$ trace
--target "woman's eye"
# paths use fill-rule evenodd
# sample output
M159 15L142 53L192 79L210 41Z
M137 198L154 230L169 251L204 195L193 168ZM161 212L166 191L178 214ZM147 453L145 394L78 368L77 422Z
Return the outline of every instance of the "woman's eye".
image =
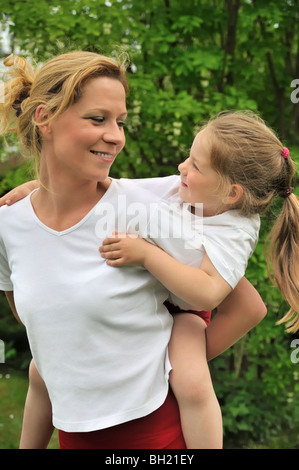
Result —
M104 122L104 118L102 117L98 118L94 117L89 118L93 121L97 122L98 123L102 123Z
M88 119L90 119L96 123L100 124L104 123L105 119L104 117L91 117ZM118 120L117 125L121 128L125 127L125 121L119 121Z

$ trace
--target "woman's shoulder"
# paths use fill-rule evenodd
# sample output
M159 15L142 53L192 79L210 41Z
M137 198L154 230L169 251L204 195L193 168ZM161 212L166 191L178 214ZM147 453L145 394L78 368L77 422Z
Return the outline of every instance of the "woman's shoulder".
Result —
M30 206L30 201L29 196L26 196L26 197L18 201L11 205L4 205L0 207L0 227L2 227L8 224L16 223L22 219L25 213L25 211L27 215L27 210Z

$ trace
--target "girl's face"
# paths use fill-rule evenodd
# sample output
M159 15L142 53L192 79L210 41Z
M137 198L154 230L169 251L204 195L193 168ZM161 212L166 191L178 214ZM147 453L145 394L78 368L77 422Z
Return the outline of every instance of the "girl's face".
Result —
M197 203L203 203L203 216L209 216L214 215L218 212L221 205L221 198L216 192L219 182L219 177L216 172L211 166L210 157L210 151L208 141L204 131L200 131L197 135L194 140L190 151L190 155L184 162L180 164L178 168L181 174L181 183L179 191L179 195L185 202L189 202L193 206Z
M125 138L123 126L127 114L124 88L120 81L105 77L98 77L90 80L84 85L81 98L73 105L47 125L40 125L40 131L42 135L44 156L47 160L47 169L63 175L68 175L74 178L102 181L107 178L110 168L116 157L125 145Z

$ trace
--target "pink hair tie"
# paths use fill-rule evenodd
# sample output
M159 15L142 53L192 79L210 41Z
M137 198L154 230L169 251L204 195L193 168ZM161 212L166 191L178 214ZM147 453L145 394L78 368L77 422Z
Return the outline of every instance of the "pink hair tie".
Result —
M278 193L279 196L285 199L287 198L293 193L294 189L293 187L289 187L283 191L279 192Z
M283 147L283 150L281 154L284 159L285 159L289 156L289 152L290 153L288 148L287 147Z

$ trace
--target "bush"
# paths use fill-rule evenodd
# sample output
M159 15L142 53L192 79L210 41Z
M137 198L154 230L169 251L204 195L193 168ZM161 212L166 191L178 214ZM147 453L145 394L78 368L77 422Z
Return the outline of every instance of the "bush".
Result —
M268 442L270 438L287 432L291 434L299 431L298 414L299 410L297 397L299 389L298 372L296 374L296 365L292 363L290 357L291 351L290 347L291 337L287 338L282 336L281 327L273 328L273 317L270 313L262 323L232 348L211 363L211 371L214 381L215 390L222 409L225 438L225 442L233 442L240 446L251 441L262 444Z
M17 369L25 369L28 367L31 357L25 328L16 321L9 307L6 299L4 293L0 291L0 339L4 341L5 349L5 362L7 366L14 367Z

